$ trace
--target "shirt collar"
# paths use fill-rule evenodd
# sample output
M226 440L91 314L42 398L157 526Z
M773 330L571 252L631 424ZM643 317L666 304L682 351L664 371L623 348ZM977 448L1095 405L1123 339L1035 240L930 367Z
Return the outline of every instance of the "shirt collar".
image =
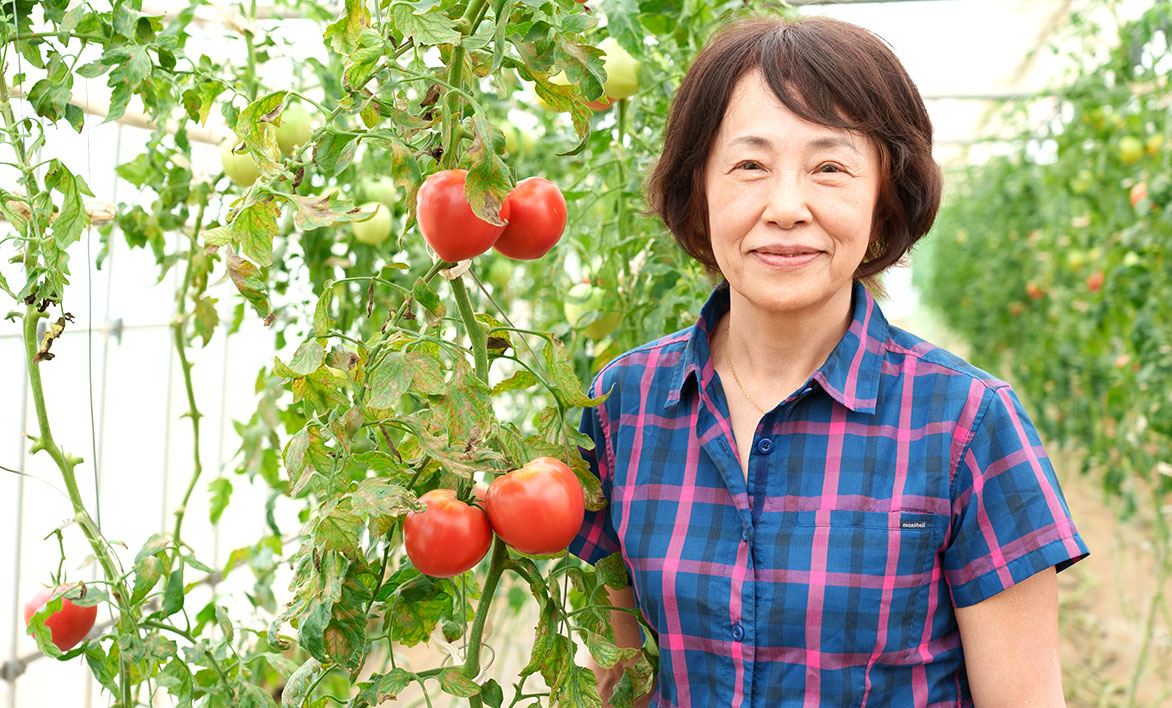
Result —
M811 376L830 396L854 412L874 413L886 349L888 323L874 299L860 282L855 282L852 293L852 321L846 333L826 360ZM727 283L721 283L710 294L689 337L683 354L675 366L672 385L665 403L665 409L678 404L684 389L691 381L707 388L715 375L709 347L709 336L712 328L729 309L729 293Z

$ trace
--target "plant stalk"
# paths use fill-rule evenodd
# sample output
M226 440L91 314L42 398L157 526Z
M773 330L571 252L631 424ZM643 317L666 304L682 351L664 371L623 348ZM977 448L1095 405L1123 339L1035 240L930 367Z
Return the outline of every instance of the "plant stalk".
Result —
M475 362L475 370L478 377L487 384L489 368L487 345L487 335L485 327L476 319L471 305L466 287L461 277L450 281L459 311L470 338Z
M98 530L84 505L74 470L81 460L65 453L56 442L51 430L39 364L35 359L38 351L37 324L43 315L34 304L28 304L24 313L23 332L26 360L40 434L36 449L44 449L59 468L78 522L96 558L113 590L112 595L119 609L118 623L121 630L138 635L138 628L129 593L113 559ZM30 198L38 193L39 188L29 162L27 149L19 135L9 96L9 89L4 74L7 66L0 66L0 111L9 135L9 139L20 164L24 183ZM129 665L125 657L120 657L120 698L124 706L132 706L132 697ZM29 228L36 228L36 207L30 202Z
M172 325L176 349L181 365L189 407L188 414L191 420L193 432L193 449L194 465L192 475L180 505L175 512L176 519L173 534L173 539L177 546L181 543L181 530L189 500L202 473L202 465L200 451L200 419L202 415L197 408L192 379L192 365L186 355L187 344L186 335L186 301L192 278L195 261L189 257L184 280L176 296L176 316ZM190 239L190 254L194 254L195 250L198 246L198 240L206 205L201 204Z
M508 560L507 546L499 537L494 537L488 573L481 591L481 595L469 635L467 652L463 669L464 676L472 681L480 672L480 653L484 628L494 597L496 587ZM483 702L479 695L469 697L470 708L482 708Z
M441 163L441 169L449 169L457 166L459 132L461 128L459 118L460 110L460 95L450 91L445 98L445 133ZM447 83L452 87L460 88L463 82L464 66L466 51L462 43L453 47L449 69ZM488 0L471 0L459 22L463 23L462 34L466 37L475 33L476 27L483 16L482 10Z
M1160 542L1160 560L1156 578L1155 589L1148 611L1143 635L1144 639L1128 691L1128 708L1135 708L1140 682L1146 671L1146 665L1160 608L1163 603L1164 589L1172 569L1172 531L1163 517L1161 500L1157 496L1156 511L1156 532Z

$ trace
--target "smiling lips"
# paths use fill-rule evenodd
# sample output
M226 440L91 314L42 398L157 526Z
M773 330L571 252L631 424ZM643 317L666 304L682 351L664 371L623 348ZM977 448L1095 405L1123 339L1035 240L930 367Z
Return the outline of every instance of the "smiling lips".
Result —
M771 267L784 269L789 268L794 268L808 264L817 258L823 252L810 247L799 245L786 246L782 245L770 245L750 251L759 261Z

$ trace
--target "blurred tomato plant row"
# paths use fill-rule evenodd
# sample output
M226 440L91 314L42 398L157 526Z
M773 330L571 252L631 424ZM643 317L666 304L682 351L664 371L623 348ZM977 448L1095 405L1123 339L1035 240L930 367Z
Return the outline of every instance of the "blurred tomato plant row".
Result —
M585 380L618 351L689 324L708 286L659 225L642 213L641 181L656 153L670 95L709 30L747 3L673 0L346 0L340 5L289 0L275 7L324 44L319 57L258 18L255 0L235 5L240 17L220 39L226 54L211 56L188 50L201 2L179 3L171 15L144 14L140 2L17 1L3 4L0 56L0 113L13 160L3 166L0 284L21 327L38 426L28 452L50 457L69 496L75 523L56 532L84 535L99 570L97 582L77 582L81 558L66 558L25 612L42 651L63 661L82 657L115 706L147 705L164 693L180 706L367 706L392 698L411 685L483 705L598 706L597 684L581 659L627 668L611 702L630 706L651 684L657 653L651 634L642 648L615 647L605 587L622 588L627 578L617 555L590 569L561 552L578 515L605 502L575 449L590 442L577 432ZM44 381L58 369L88 365L53 354L52 344L72 323L69 279L79 268L100 268L116 238L155 255L160 275L178 269L173 336L194 442L190 476L171 531L131 542L134 554L107 540L86 507L78 483L88 464L54 437L54 411L67 402L46 399ZM108 121L140 109L155 127L142 153L111 169L142 192L98 228L104 247L94 263L79 262L81 235L93 225L79 158L54 152L51 128L85 131L90 120L75 95L88 80L109 86ZM245 328L272 331L275 360L256 374L256 412L234 424L241 444L227 471L209 471L200 456L201 381L188 353ZM241 543L224 568L210 568L183 538L190 498L207 493L214 525L246 484L268 489L267 535ZM518 603L540 619L529 638L532 660L504 685L483 673L482 632L503 576L527 591ZM203 577L253 573L247 613L217 601L194 607L187 599ZM454 664L407 670L395 653L434 638L467 646ZM217 174L199 172L197 130L224 129ZM564 501L554 519L528 501L555 489ZM98 606L113 624L82 642ZM783 11L778 3L754 3L755 12ZM414 564L410 549L433 556Z
M1125 517L1144 509L1146 518L1153 519L1160 588L1166 584L1170 565L1168 512L1172 482L1172 246L1172 122L1169 117L1172 84L1172 3L1158 2L1139 19L1124 25L1109 55L1086 51L1078 74L1057 95L1058 109L1044 127L1030 129L1009 153L967 171L948 194L934 233L916 259L916 278L930 304L969 346L973 363L1000 374L1020 389L1045 439L1080 451L1084 473L1094 475ZM1087 18L1075 16L1074 33L1087 41L1086 50L1102 43L1103 35ZM1151 622L1162 602L1159 590L1148 613Z

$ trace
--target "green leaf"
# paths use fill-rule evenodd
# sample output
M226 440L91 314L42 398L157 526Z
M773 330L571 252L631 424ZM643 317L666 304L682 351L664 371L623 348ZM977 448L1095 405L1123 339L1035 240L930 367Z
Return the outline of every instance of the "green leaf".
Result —
M321 170L324 175L330 177L336 176L352 162L356 154L357 144L354 136L327 130L313 147L313 161Z
M310 448L311 439L308 425L292 436L284 449L282 458L291 485L290 496L295 496L305 487L301 481L302 473L308 461L306 454Z
M184 602L183 572L184 566L181 561L168 577L165 587L161 606L156 615L161 618L169 617L182 609Z
M549 382L554 389L555 394L565 407L594 407L606 400L608 394L592 399L583 392L584 386L582 381L577 375L571 358L566 351L564 345L559 341L550 339L543 349L544 358L551 378Z
M171 543L168 535L164 533L155 533L143 545L136 555L135 560L136 564L145 557L158 554L170 547Z
M366 384L370 392L368 403L372 408L387 409L397 405L400 397L410 388L414 377L409 356L401 352L392 351L379 363L378 367L369 373Z
M323 291L316 304L313 319L314 337L326 337L335 321L330 317L330 311L333 289L333 280L327 280L323 285Z
M620 648L601 634L592 632L586 635L586 645L595 662L603 668L610 669L618 663L629 659L639 652L637 648Z
M481 687L481 697L485 705L491 708L500 708L503 702L504 698L503 690L495 679L488 679Z
M394 701L401 692L415 679L415 675L400 668L394 668L385 674L372 676L370 682L360 691L353 704L352 708L364 708L381 704L388 701Z
M309 696L311 690L324 671L322 664L317 659L310 657L289 678L281 694L281 708L300 708Z
M215 99L227 88L225 84L218 80L204 78L199 81L195 87L185 90L182 95L182 100L185 110L190 118L198 121L201 125L205 125L211 109L215 103Z
M465 186L465 196L475 215L491 224L504 225L499 214L504 200L513 186L508 169L493 146L491 137L492 133L490 124L478 114L474 122L477 134L465 154L471 165L467 175Z
M62 250L79 239L81 233L91 222L87 214L81 195L93 196L92 192L82 179L72 173L57 158L49 162L49 168L45 178L45 183L48 188L59 192L64 196L59 211L52 225L52 234L56 247Z
M400 577L400 582L389 602L387 614L391 622L391 639L404 646L410 647L427 640L441 617L449 613L454 599L445 591L449 585L445 582L422 575L413 567L408 567L395 574Z
M214 611L218 627L225 638L228 642L232 641L235 634L235 629L224 607L220 605L214 605Z
M266 326L270 325L275 319L275 315L272 313L262 272L252 263L235 255L233 251L229 249L225 258L227 272L237 289L253 307L257 314L261 316Z
M438 677L441 689L448 694L460 697L470 697L476 695L480 692L480 686L462 674L460 670L455 668L451 668L440 673Z
M520 671L520 676L527 676L539 670L547 660L554 648L554 638L557 634L558 618L557 606L548 598L543 598L542 604L529 664Z
M237 119L235 130L240 139L244 141L254 155L260 153L260 157L267 157L266 151L277 148L273 122L280 114L284 106L288 91L281 90L269 93L255 100L241 111Z
M492 388L491 395L495 396L501 393L509 391L529 389L539 384L539 380L532 373L526 369L518 369L513 375L497 384Z
M237 244L246 255L260 266L271 266L272 246L272 239L279 234L278 220L281 214L281 206L274 198L264 202L254 202L240 211L230 224L208 230L203 233L205 242L212 245Z
M319 549L336 551L352 559L361 557L361 551L359 535L363 524L362 519L350 509L350 504L343 501L327 508L313 528L313 536L315 544Z
M352 502L352 508L354 512L366 518L372 535L382 536L389 532L394 523L403 518L409 511L422 511L423 507L417 502L414 494L405 487L384 478L368 478L361 481L356 489L348 495Z
M319 339L315 337L307 340L300 345L288 365L289 369L299 376L306 376L312 373L322 366L325 355L325 350Z
M598 561L595 565L595 569L601 581L610 588L618 590L627 587L629 576L620 552L615 552Z
M391 6L392 22L395 28L406 37L414 38L416 45L428 46L459 43L462 37L454 22L438 7L433 7L422 13L417 13L410 4L402 2Z
M197 297L192 315L193 330L194 334L202 339L205 348L214 334L215 330L219 323L219 314L215 307L218 300L214 298L201 296Z
M446 309L439 296L431 286L422 278L418 278L415 283L412 290L412 294L414 298L425 310L429 315L437 319L443 318L446 313Z
M329 192L319 195L292 195L292 200L297 208L294 218L294 222L297 228L306 231L341 223L352 222L363 218L364 214L361 209L348 200L337 199L335 193Z
M134 567L134 581L132 591L132 602L137 603L146 597L161 577L164 563L155 555L148 555L137 560Z
M370 15L367 9L365 0L346 0L345 13L336 21L328 26L324 33L324 38L335 52L345 57L354 51L357 39L363 30L369 25Z
M292 386L295 401L303 401L305 408L305 413L309 415L315 412L325 412L334 407L348 404L348 399L343 389L349 385L346 376L332 371L327 367L322 366L309 375L294 379Z
M602 702L597 690L597 679L592 671L575 665L567 652L564 664L556 680L551 687L550 696L550 705L556 708L564 707L571 708L601 708Z
M229 502L233 488L231 482L226 478L220 477L209 482L209 490L211 494L209 513L209 518L212 524L217 523L221 517Z
M355 455L353 459L357 462L368 467L371 472L382 475L397 474L401 474L404 469L404 465L389 454L377 450L373 450Z
M445 432L452 444L463 444L469 451L490 433L496 424L496 420L489 389L486 383L478 377L464 358L458 356L454 361L455 373L442 395L432 397L431 410L433 425Z
M271 695L261 686L239 679L235 687L235 708L276 708L276 704Z
M339 664L351 670L357 670L361 665L361 660L367 649L366 628L367 619L366 609L372 599L371 590L362 582L361 575L368 572L361 563L352 563L344 577L340 598L333 604L331 621L324 634L325 645L329 656Z

